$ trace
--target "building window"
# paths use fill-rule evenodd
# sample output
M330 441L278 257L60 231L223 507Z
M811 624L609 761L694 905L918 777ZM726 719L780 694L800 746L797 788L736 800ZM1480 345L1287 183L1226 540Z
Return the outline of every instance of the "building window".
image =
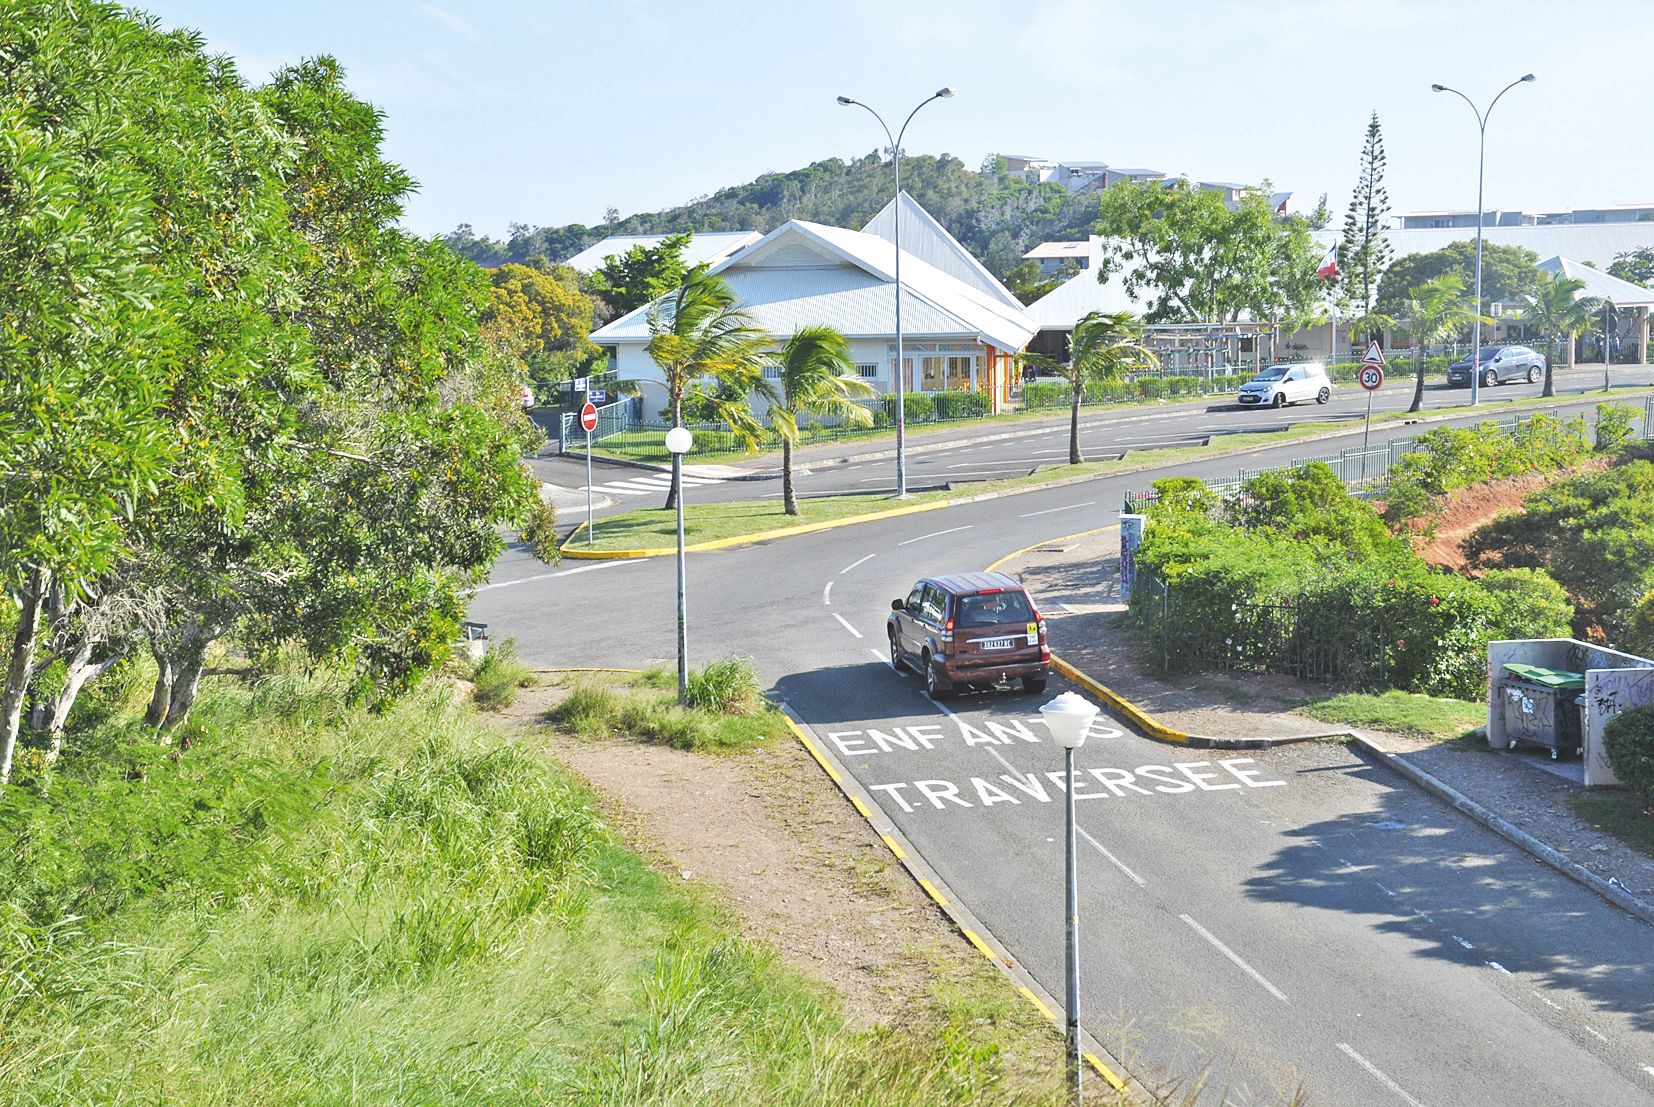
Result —
M776 366L766 366L763 371L763 375L766 379L777 380L781 379L781 369Z
M928 392L944 390L945 384L944 372L946 359L939 356L926 356L921 359L922 378L919 390Z
M868 380L879 379L879 365L876 363L858 363L856 367L858 375L861 379Z
M973 379L974 358L954 356L947 358L947 388L951 390L970 390L973 385Z

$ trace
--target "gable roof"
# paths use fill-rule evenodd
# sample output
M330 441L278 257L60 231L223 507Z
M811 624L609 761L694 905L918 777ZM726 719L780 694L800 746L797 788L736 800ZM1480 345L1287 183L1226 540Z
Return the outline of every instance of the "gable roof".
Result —
M862 232L894 242L895 205L901 203L902 221L902 248L904 256L915 257L937 269L1013 307L1020 308L1020 302L962 245L904 190L862 228Z
M876 338L894 335L894 245L878 236L794 219L714 266L712 271L723 275L758 326L773 335L785 335L804 325L826 324L851 337ZM1006 350L1021 350L1037 329L1018 303L1011 306L908 253L903 249L903 330L914 337L956 337L981 341ZM649 338L646 306L613 321L591 334L593 342L642 342Z
M742 247L758 240L760 236L756 231L695 233L683 253L682 258L686 266L721 260ZM608 258L622 255L635 246L651 247L658 246L668 235L618 235L605 238L570 257L563 263L579 271L590 273L600 268Z
M1647 289L1571 259L1558 256L1539 263L1538 268L1582 281L1585 285L1581 296L1606 301L1618 307L1654 306L1654 291Z
M1126 290L1126 275L1137 267L1137 263L1123 262L1105 281L1099 282L1097 268L1084 270L1072 276L1044 296L1027 306L1026 312L1041 330L1071 330L1078 320L1093 311L1129 311L1141 316L1146 306L1134 299Z

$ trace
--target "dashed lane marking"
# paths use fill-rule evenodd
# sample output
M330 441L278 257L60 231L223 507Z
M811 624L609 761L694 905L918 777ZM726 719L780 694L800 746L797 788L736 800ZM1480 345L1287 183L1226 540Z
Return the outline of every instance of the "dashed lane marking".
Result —
M1467 950L1471 950L1475 948L1473 944L1461 936L1456 935L1452 935L1453 940Z
M1609 1040L1605 1036L1590 1026L1584 1026L1585 1031L1604 1043Z
M1121 861L1089 833L1082 828L1076 827L1077 834L1083 838L1130 879L1140 886L1146 886L1146 881Z
M847 566L839 571L839 575L843 575L847 573L875 557L877 554L868 554Z
M959 527L951 528L919 536L897 543L898 546L903 546L943 535L960 532L967 529L973 529L975 525L965 525Z
M1363 1068L1378 1081L1412 1107L1425 1107L1422 1103L1403 1089L1393 1080L1355 1050L1349 1044L1340 1042L1338 1048Z
M509 581L504 581L481 586L474 591L478 592L523 584L581 573L640 563L634 560L602 562L536 575Z
M831 603L830 596L833 581L829 580L824 587L822 599L825 606Z
M1073 504L1055 508L1047 509L1021 515L1020 518L1028 518L1086 507L1095 505L1095 501L1089 501L1081 503Z
M859 639L863 638L862 633L857 630L840 614L835 612L834 616L846 630L850 632L855 638Z
M1484 963L1504 975L1513 975L1511 971L1498 962L1489 960Z
M1285 994L1220 940L1190 916L1185 914L1178 917L1187 924L1270 993L1282 1002L1290 1002Z

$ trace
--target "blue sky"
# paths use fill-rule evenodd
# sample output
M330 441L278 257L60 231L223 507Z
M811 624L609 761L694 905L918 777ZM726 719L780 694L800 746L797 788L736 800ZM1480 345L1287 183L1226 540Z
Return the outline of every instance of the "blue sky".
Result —
M913 105L943 84L957 87L957 97L928 106L907 132L908 153L953 153L974 169L989 152L1024 153L1161 169L1208 179L1275 182L1307 209L1324 190L1338 215L1348 199L1368 113L1378 110L1389 151L1388 185L1394 210L1475 207L1476 122L1464 102L1428 88L1439 80L1483 103L1509 81L1532 70L1540 79L1508 93L1488 126L1487 206L1534 209L1654 200L1654 147L1645 120L1654 95L1654 29L1649 0L1111 0L747 2L452 0L157 0L143 6L166 25L194 27L257 81L281 64L325 52L343 61L352 87L387 112L388 152L422 183L405 220L419 234L443 233L462 221L499 236L511 220L538 225L598 222L610 204L625 214L670 206L769 171L868 152L884 140L871 117L833 102L840 92L875 105L895 127Z

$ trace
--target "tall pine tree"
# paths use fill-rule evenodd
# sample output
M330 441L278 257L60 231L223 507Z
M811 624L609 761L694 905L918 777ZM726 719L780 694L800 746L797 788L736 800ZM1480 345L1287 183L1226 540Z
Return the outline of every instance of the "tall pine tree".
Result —
M1372 313L1380 277L1392 257L1391 245L1384 236L1384 221L1390 209L1383 178L1386 160L1379 120L1375 110L1370 120L1361 153L1359 176L1347 211L1338 258L1343 295L1360 314Z

